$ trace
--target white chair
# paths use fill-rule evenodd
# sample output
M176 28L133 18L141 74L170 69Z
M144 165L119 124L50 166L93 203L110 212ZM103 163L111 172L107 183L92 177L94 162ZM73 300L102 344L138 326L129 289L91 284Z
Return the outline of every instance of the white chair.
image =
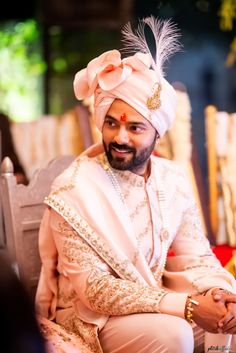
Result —
M37 286L41 264L38 249L38 232L44 209L43 201L45 197L49 192L51 184L54 178L66 168L73 160L75 156L68 155L54 158L48 165L43 168L36 171L32 179L28 185L18 184L14 175L13 164L9 158L6 156L1 165L1 179L0 186L2 205L2 210L5 233L5 249L20 278L24 283L32 298L34 297Z

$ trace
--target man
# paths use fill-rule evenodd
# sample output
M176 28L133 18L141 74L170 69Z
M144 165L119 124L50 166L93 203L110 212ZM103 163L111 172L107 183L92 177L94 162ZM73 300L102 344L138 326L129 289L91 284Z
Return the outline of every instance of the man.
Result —
M234 277L224 269L211 251L209 243L202 230L194 198L185 175L176 163L152 156L152 151L157 139L161 138L174 120L176 104L176 94L173 88L163 77L162 68L163 61L176 45L176 34L170 22L157 22L153 17L143 20L153 31L158 50L154 62L147 49L123 60L118 50L108 51L91 61L86 68L77 73L74 82L75 94L79 100L95 94L94 113L96 124L102 133L103 143L92 147L77 158L67 170L54 181L51 193L45 201L48 206L41 225L39 246L42 260L42 270L36 300L40 313L82 337L92 352L119 353L155 352L188 353L201 348L203 331L207 331L205 343L205 351L217 352L218 347L229 347L232 334L236 333L235 296L227 293L236 291ZM125 27L125 40L139 41L142 36L142 49L145 41L144 33L140 26L137 37L129 27ZM167 256L170 249L174 251L174 256Z

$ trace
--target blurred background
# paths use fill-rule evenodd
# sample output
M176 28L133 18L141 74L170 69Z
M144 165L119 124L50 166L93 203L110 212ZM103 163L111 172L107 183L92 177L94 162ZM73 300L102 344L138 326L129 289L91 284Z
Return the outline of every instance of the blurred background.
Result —
M171 0L167 1L149 0L29 0L20 2L6 2L0 14L0 109L14 123L27 123L40 120L44 116L60 116L77 105L73 90L73 79L77 71L86 66L89 61L106 50L122 48L120 31L129 20L135 25L138 19L151 15L163 19L171 19L176 23L181 33L182 51L171 58L166 67L166 76L169 82L183 86L188 94L191 107L191 137L194 148L197 166L204 192L208 193L209 174L207 157L205 109L208 105L214 105L219 111L236 112L236 67L235 63L236 49L235 28L234 24L236 15L236 0ZM27 140L26 135L14 143L19 155L23 145L22 142ZM21 162L25 163L21 155ZM28 172L29 178L32 172Z
M146 0L28 0L21 2L6 2L0 14L0 89L1 107L14 121L27 121L40 118L44 114L60 114L76 104L72 86L73 79L76 72L87 64L90 59L106 50L122 47L120 31L124 24L128 21L135 23L138 19L151 14L160 18L171 18L177 23L182 35L183 51L171 59L167 67L167 79L172 82L179 81L185 85L191 100L192 112L193 134L196 141L203 174L206 174L206 164L204 146L204 107L208 104L215 104L221 110L236 111L235 93L236 93L235 67L232 47L235 31L233 27L235 14L235 0L172 0L168 1Z

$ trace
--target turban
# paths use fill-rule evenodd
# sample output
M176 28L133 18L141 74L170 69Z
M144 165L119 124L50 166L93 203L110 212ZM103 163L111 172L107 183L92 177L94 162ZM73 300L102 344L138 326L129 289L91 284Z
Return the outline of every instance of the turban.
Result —
M94 116L97 127L101 131L105 117L111 105L115 99L119 99L125 102L131 106L152 124L161 138L170 127L176 115L177 96L173 87L167 81L164 77L160 69L160 65L154 65L151 53L138 51L133 55L122 59L119 51L114 49L104 53L89 62L87 67L81 70L75 75L74 82L74 91L77 99L82 100L94 95ZM159 70L155 69L159 66Z

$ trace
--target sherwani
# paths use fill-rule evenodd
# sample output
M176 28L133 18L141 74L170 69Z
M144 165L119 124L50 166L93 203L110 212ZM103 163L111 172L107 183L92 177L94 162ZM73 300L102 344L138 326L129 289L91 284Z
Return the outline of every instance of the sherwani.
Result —
M225 270L212 252L208 240L203 233L196 204L186 177L177 163L151 156L151 173L147 181L132 172L115 170L110 167L104 153L95 156L83 154L79 157L54 181L50 195L44 200L47 206L40 229L39 244L42 266L41 274L36 297L36 303L39 311L42 315L55 320L69 330L77 333L86 343L93 352L103 352L98 337L99 332L103 329L110 317L138 313L162 313L174 315L183 318L187 293L201 293L216 286L235 292L235 281L232 275ZM171 249L175 256L168 256Z

